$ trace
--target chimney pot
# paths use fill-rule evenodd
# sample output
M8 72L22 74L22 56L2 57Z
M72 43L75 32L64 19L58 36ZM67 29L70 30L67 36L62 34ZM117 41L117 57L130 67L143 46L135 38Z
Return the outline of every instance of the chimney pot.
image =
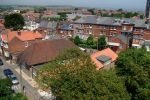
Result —
M20 35L21 35L21 31L18 31L17 34Z

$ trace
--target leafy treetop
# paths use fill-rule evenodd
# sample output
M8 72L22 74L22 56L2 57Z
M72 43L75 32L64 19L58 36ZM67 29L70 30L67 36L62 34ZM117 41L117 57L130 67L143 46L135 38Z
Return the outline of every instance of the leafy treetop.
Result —
M17 30L22 29L25 23L24 20L23 16L21 14L15 13L16 14L12 14L6 15L4 19L5 19L4 26L7 28L12 28L13 30Z
M131 48L133 49L128 49L128 50L123 52L120 54L118 59L116 63L117 69L117 71L120 76L124 76L126 81L125 80L126 87L129 93L130 93L133 100L148 100L149 97L150 99L150 53L148 52L144 49L143 48L139 49L135 49Z
M37 76L39 85L46 89L51 89L53 93L58 99L71 100L89 100L106 99L123 100L127 100L131 99L125 88L124 81L122 81L122 78L117 76L115 71L114 70L108 71L97 71L90 58L89 55L83 52L78 49L67 49L62 53L54 60L49 62L49 63L44 65L38 72Z

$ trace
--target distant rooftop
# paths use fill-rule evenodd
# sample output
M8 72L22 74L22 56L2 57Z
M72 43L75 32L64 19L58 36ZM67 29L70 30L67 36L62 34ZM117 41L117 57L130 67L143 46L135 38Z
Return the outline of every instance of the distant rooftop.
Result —
M123 18L119 19L121 18L107 17L99 17L95 15L86 15L88 16L83 16L79 19L75 21L75 23L79 23L88 24L86 23L90 24L94 24L109 25L118 25L116 26L123 24L135 24L135 27L139 27L146 28L145 20L141 19L137 19Z

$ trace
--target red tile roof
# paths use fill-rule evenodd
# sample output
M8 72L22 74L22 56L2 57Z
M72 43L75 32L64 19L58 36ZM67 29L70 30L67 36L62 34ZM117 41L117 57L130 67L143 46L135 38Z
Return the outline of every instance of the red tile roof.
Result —
M118 38L113 37L109 37L108 40L110 42L118 43L122 43L122 41Z
M10 31L6 34L2 34L2 40L5 41L9 42L14 38L16 37L22 41L26 41L38 39L42 39L42 35L38 32L28 31L20 31L20 36L17 31Z
M99 51L91 55L91 58L94 63L95 63L96 67L97 71L98 70L104 67L104 64L97 60L97 57L102 56L106 56L111 58L111 62L113 62L117 59L118 55L109 48L107 48L101 51Z
M18 57L18 62L19 64L24 63L25 63L30 66L31 65L39 64L48 62L48 61L52 60L60 54L64 49L71 48L77 48L77 47L74 43L69 40L63 39L58 39L54 40L45 40L37 42L31 45L22 52Z

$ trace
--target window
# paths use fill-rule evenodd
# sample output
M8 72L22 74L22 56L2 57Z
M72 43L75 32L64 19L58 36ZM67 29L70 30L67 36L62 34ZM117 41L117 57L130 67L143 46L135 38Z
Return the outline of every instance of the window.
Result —
M123 26L123 30L127 30L127 27L125 26Z
M89 25L89 28L92 28L92 25Z
M92 30L89 30L89 34L92 34Z
M104 29L106 29L105 25L103 28Z
M25 47L28 47L28 42L26 41L25 43Z

